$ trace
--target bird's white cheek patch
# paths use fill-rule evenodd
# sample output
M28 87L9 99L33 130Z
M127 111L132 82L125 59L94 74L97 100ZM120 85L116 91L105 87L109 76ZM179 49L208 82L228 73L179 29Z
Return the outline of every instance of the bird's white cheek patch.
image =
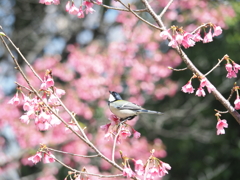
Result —
M112 101L116 100L114 96L111 94L110 94L109 98L109 102L113 102Z

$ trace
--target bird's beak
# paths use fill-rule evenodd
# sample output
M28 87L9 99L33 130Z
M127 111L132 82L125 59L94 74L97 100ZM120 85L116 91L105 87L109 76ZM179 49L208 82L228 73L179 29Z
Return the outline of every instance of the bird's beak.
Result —
M112 94L112 91L109 91L110 94Z

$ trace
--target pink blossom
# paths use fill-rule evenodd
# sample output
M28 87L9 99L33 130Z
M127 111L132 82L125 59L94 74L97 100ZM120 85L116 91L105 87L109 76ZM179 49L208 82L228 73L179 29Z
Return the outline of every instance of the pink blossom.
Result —
M120 134L120 135L123 139L127 139L126 138L131 136L131 133L128 129L122 128Z
M106 135L106 133L107 133L109 128L111 124L112 123L110 123L100 126L100 129L104 131Z
M217 36L221 34L222 34L222 28L219 26L215 26L213 27L214 31L213 36Z
M47 5L51 5L52 1L53 0L39 0L39 3Z
M71 6L71 2L69 1L68 1L65 7L65 10L68 12L70 10Z
M86 14L90 13L91 14L96 11L91 7L93 7L93 3L92 3L88 1L84 1L83 4L84 5L86 6Z
M113 140L113 134L111 133L107 133L104 135L104 139L108 141Z
M50 122L51 118L51 116L45 112L41 112L39 116L35 118L35 124L39 129L39 130L43 131L49 129L50 125L51 126L49 122Z
M134 173L131 168L127 167L124 167L123 172L123 176L127 176L125 177L130 178L134 176Z
M203 43L208 43L213 41L212 36L213 38L211 30L208 30L210 31L206 34L205 35L204 40L203 38Z
M77 15L78 18L84 18L84 11L82 10L82 6L81 8L80 6L79 11Z
M60 4L60 1L58 0L39 0L39 3L47 5L51 5L52 3L56 5Z
M41 159L42 157L41 152L37 152L37 154L35 154L35 155L28 158L28 160L33 162L34 164L38 163Z
M195 42L203 41L203 40L200 33L200 29L192 36L194 37L192 37Z
M55 94L56 94L60 99L63 94L64 96L66 92L65 91L65 90L54 87Z
M240 65L234 62L233 63L233 69L235 73L238 73L238 70L240 70Z
M135 166L135 170L138 175L141 176L144 174L144 165L142 161L143 160L136 160L135 162L134 160Z
M160 171L160 176L166 176L164 175L168 174L168 170L171 170L171 166L169 164L162 161L161 162L161 166L159 167Z
M29 116L25 114L20 117L21 122L28 124L30 121Z
M203 87L199 87L197 91L196 90L196 95L199 97L203 96L203 98L206 94L204 90L201 88Z
M231 71L230 73L229 71L226 77L229 78L236 78L237 76L235 72L236 71Z
M174 39L173 39L169 42L168 46L172 46L170 47L174 48L178 47L178 44L176 40Z
M9 104L15 105L16 106L20 104L20 100L18 96L18 91L14 96L8 103Z
M182 44L184 47L184 48L188 48L194 46L195 44L195 42L193 40L193 35L190 33L185 32L184 35L183 39Z
M149 169L147 176L148 179L154 179L160 177L161 177L160 174L159 169L155 168L157 167L153 167Z
M54 86L54 82L52 78L50 76L46 81L45 79L41 85L41 89L46 90L50 87L53 86Z
M61 124L61 120L53 114L49 115L52 117L50 117L51 121L50 119L50 123L52 126L56 126L60 124Z
M160 38L161 36L164 40L168 38L169 37L170 37L169 31L168 30L164 30L166 31L162 31L160 34Z
M235 101L234 102L236 111L237 110L239 110L240 108L240 100L239 95Z
M98 5L102 4L102 0L96 0L96 1Z
M193 93L195 89L193 87L191 84L191 81L188 81L188 83L182 87L182 91L185 93Z
M47 153L49 154L45 153L44 152L43 163L50 163L55 162L55 156L50 152Z
M221 120L219 119L216 126L217 130L217 135L224 134L225 134L225 132L224 128L228 128L228 125L226 120L225 119Z
M53 4L57 5L60 4L60 0L53 0Z
M181 44L183 40L183 36L177 33L177 36L176 34L175 39L178 43L179 44Z
M200 87L202 87L202 88L206 86L209 93L210 93L216 88L207 80L208 79L204 77L204 78L201 79L200 83Z
M133 134L134 138L139 138L141 135L141 133L137 131L134 131Z
M120 119L116 116L117 115L111 114L109 118L108 118L111 122L112 125L116 125L120 123Z
M78 14L79 10L74 4L73 2L72 5L69 10L68 9L69 14L76 15Z
M86 14L90 13L91 14L96 11L94 9L90 7L89 9L87 6L86 10Z
M225 66L225 67L227 71L227 72L231 72L233 69L232 68L232 64L231 63L227 63Z

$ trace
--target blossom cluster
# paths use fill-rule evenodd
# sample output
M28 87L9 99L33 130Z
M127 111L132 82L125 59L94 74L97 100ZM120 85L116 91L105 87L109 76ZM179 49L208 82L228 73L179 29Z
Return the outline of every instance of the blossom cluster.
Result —
M58 108L60 105L58 98L62 98L60 97L65 94L65 91L61 89L54 87L54 81L49 73L44 77L44 79L41 85L40 92L42 92L41 98L40 98L36 95L32 96L34 97L26 96L18 87L18 90L14 97L8 102L9 104L18 105L20 104L20 99L18 94L20 90L20 92L23 98L22 97L23 103L23 110L26 111L20 118L21 122L28 124L32 118L35 120L35 124L38 128L39 130L43 131L48 129L52 126L55 126L60 124L61 122L48 108L45 104L45 103L52 108L52 110L56 113L58 113L59 109ZM51 71L46 71L49 72Z
M45 155L42 157L42 153L41 152L37 152L36 154L28 158L28 160L33 162L35 164L41 161L41 159L43 158L43 161L45 163L50 163L55 162L55 157L49 150L48 152L43 154Z
M129 178L136 176L144 177L144 179L149 180L157 179L161 178L167 174L169 169L170 171L171 167L169 164L162 161L152 155L151 155L145 164L144 164L142 160L133 160L134 162L135 167L135 171L132 170L129 164L129 158L125 157L121 157L125 160L124 161L123 175Z
M231 64L229 61L231 59L228 59L228 62L225 66L225 67L227 71L228 72L226 77L229 78L236 78L237 76L238 70L240 70L240 65L231 60Z
M116 115L112 114L111 114L109 118L109 119L111 122L107 124L100 126L100 129L104 131L105 133L104 139L108 140L106 141L112 140L114 139L114 135L116 135L118 130L119 124L121 123L119 118ZM120 130L119 136L117 138L117 142L120 143L121 141L121 139L126 139L126 138L131 136L133 132L133 137L138 138L142 135L141 134L129 125L125 123L123 123L123 125Z
M96 11L91 7L93 7L93 3L92 3L88 1L83 1L82 5L78 8L75 6L74 2L70 1L72 2L68 1L66 5L66 10L69 14L76 15L77 15L78 18L84 18L84 12L85 10L86 14L90 13L91 14L94 12ZM97 4L102 4L102 0L97 0ZM85 6L85 7L84 11L83 8L82 10L83 6Z
M215 89L213 85L204 77L202 79L201 77L200 84L200 85L197 91L196 90L196 95L200 97L203 96L203 98L206 94L203 88L206 87L209 93L210 93ZM194 93L194 89L195 90L192 85L191 82L191 80L189 80L187 84L182 87L182 91L185 93Z
M187 32L183 30L183 29L176 26L173 26L167 30L161 32L160 35L163 39L171 39L168 45L169 46L173 47L171 48L176 48L180 45L181 45L185 48L193 47L194 46L196 42L202 41L204 43L208 43L213 41L213 37L218 36L222 33L222 30L220 26L213 25L212 23L208 23L203 27L199 28L196 32L192 33ZM204 31L204 35L202 39L201 33L201 29L205 30ZM209 29L208 33L206 33L206 28L210 28Z
M60 4L60 0L39 0L39 3L47 5L51 5L52 4L56 5Z

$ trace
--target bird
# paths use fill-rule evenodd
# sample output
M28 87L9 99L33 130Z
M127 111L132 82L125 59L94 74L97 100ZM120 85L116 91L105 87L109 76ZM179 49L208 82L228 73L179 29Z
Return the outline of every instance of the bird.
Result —
M120 121L124 121L131 120L135 117L140 114L163 114L162 112L154 111L145 109L138 105L128 101L122 99L120 95L116 92L112 91L109 91L110 95L108 101L108 105L111 112L119 118L120 118Z

